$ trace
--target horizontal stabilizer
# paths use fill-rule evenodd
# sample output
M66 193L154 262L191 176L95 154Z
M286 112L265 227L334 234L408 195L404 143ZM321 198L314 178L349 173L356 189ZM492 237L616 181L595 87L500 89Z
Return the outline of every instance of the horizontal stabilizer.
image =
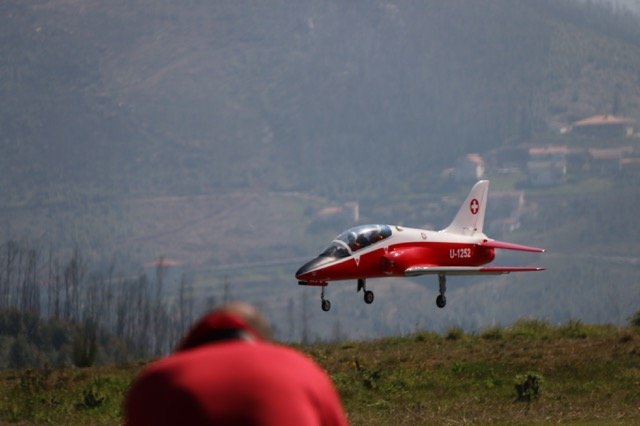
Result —
M415 266L405 269L405 276L416 276L430 274L464 275L494 275L507 274L511 272L524 272L541 271L545 268L537 267L498 267L466 266L432 266L427 265L423 266Z
M523 251L532 252L545 252L545 249L527 246L504 242L493 240L485 240L479 244L479 246L486 247L502 249Z

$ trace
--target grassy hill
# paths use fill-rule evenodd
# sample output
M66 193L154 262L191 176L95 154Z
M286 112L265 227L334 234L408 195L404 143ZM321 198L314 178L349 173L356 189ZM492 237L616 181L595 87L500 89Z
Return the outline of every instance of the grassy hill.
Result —
M608 326L590 326L574 320L556 327L538 320L522 320L508 328L489 328L477 334L466 334L455 327L441 335L423 332L400 337L364 342L344 342L300 347L327 369L338 387L352 425L400 425L478 423L485 424L544 424L559 422L565 424L637 424L640 418L637 405L640 397L640 335L637 329ZM129 382L145 363L85 369L4 371L0 375L0 421L21 424L101 425L121 423L121 404ZM539 393L529 400L519 401L515 385L524 381L528 374L540 379Z

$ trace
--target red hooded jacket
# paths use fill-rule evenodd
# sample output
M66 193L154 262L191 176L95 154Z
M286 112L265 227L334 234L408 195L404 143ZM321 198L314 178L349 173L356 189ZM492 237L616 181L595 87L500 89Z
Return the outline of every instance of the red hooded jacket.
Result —
M329 377L314 361L293 349L267 342L261 339L258 333L241 318L225 311L207 315L194 326L181 343L177 352L148 366L132 384L125 403L125 421L128 426L158 425L348 425L338 394Z

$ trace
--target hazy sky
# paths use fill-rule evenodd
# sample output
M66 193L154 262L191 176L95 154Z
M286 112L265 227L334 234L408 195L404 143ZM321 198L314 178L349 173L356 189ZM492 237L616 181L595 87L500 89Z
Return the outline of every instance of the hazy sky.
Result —
M605 3L612 3L616 5L620 5L626 7L631 10L635 12L640 14L640 0L599 0Z

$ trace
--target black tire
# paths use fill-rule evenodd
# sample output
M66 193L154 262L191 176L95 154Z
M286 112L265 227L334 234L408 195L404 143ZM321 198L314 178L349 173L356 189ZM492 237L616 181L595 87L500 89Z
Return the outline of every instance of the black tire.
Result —
M436 299L436 305L440 308L444 308L446 305L446 297L443 295L439 295Z
M374 294L373 292L368 290L369 291L365 291L364 295L364 299L365 303L369 304L373 303L374 299Z
M323 311L328 312L331 308L331 302L328 300L322 300L321 306Z

